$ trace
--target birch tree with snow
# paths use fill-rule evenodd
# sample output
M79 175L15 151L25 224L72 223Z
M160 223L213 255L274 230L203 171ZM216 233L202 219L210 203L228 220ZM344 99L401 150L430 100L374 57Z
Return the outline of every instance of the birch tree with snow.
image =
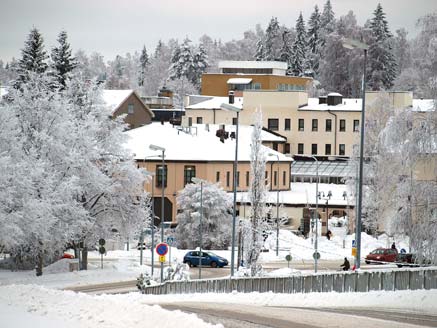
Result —
M217 184L211 183L205 180L187 184L183 190L178 195L177 200L180 211L177 216L178 225L176 229L176 238L179 248L188 249L193 249L200 246L199 241L199 235L202 234L202 249L227 249L231 241L231 230L232 218L231 211L233 204L231 196L226 192ZM201 222L202 230L200 232L200 220Z

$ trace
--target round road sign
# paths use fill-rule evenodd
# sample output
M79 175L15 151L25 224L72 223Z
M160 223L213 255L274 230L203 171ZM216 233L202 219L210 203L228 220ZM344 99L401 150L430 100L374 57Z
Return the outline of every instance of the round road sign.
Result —
M320 253L318 252L314 252L313 254L313 258L315 259L317 259L315 258L320 259Z
M98 241L100 246L104 246L105 244L105 239L101 238L102 239L98 239L100 240Z
M105 247L101 246L100 248L99 246L99 253L103 255L104 253L105 255L106 251Z
M165 256L167 254L168 250L168 245L165 243L161 243L156 246L156 253L161 256Z
M288 254L289 255L286 255L285 259L287 260L285 261L289 261L288 262L292 260L292 256Z

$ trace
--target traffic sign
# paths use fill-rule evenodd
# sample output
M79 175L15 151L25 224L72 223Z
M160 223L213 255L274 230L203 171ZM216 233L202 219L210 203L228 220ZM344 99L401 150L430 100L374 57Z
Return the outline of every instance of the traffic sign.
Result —
M316 259L317 257L317 260L320 259L320 253L318 252L314 252L313 254L313 258Z
M352 256L355 257L356 255L357 250L356 247L352 247Z
M401 254L406 254L406 251L403 247L400 251Z
M98 241L100 246L104 246L105 244L105 239L101 238L102 239L98 239L100 240Z
M166 258L165 255L163 256L159 256L159 262L161 263L165 263L166 262Z
M356 241L354 240L352 240L352 248L355 248L356 246Z
M101 254L105 254L106 252L106 251L105 247L101 246L99 248L99 253Z
M161 243L156 246L156 253L161 256L165 256L168 252L168 245L165 243Z
M167 237L167 241L166 239L168 245L171 246L173 246L175 243L175 238L172 236Z
M287 260L285 261L289 261L288 262L292 260L292 256L288 254L289 255L286 255L285 259Z

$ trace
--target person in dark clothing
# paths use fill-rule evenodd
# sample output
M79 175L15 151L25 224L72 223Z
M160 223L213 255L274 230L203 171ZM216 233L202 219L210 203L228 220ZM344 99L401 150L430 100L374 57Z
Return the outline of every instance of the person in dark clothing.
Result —
M332 236L332 232L329 230L328 229L326 236L328 240L330 240Z
M350 263L346 257L344 259L344 263L340 266L343 267L343 271L348 271L350 268Z
M391 247L394 251L395 249L397 253L397 249L394 241L391 246Z

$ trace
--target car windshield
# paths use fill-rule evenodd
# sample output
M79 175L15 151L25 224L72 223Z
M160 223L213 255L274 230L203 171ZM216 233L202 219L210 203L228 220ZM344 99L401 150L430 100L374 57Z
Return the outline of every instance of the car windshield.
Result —
M371 254L383 254L384 252L384 250L382 249L377 249L373 251L372 250Z
M212 252L209 252L205 254L208 255L211 257L219 257L219 256Z

